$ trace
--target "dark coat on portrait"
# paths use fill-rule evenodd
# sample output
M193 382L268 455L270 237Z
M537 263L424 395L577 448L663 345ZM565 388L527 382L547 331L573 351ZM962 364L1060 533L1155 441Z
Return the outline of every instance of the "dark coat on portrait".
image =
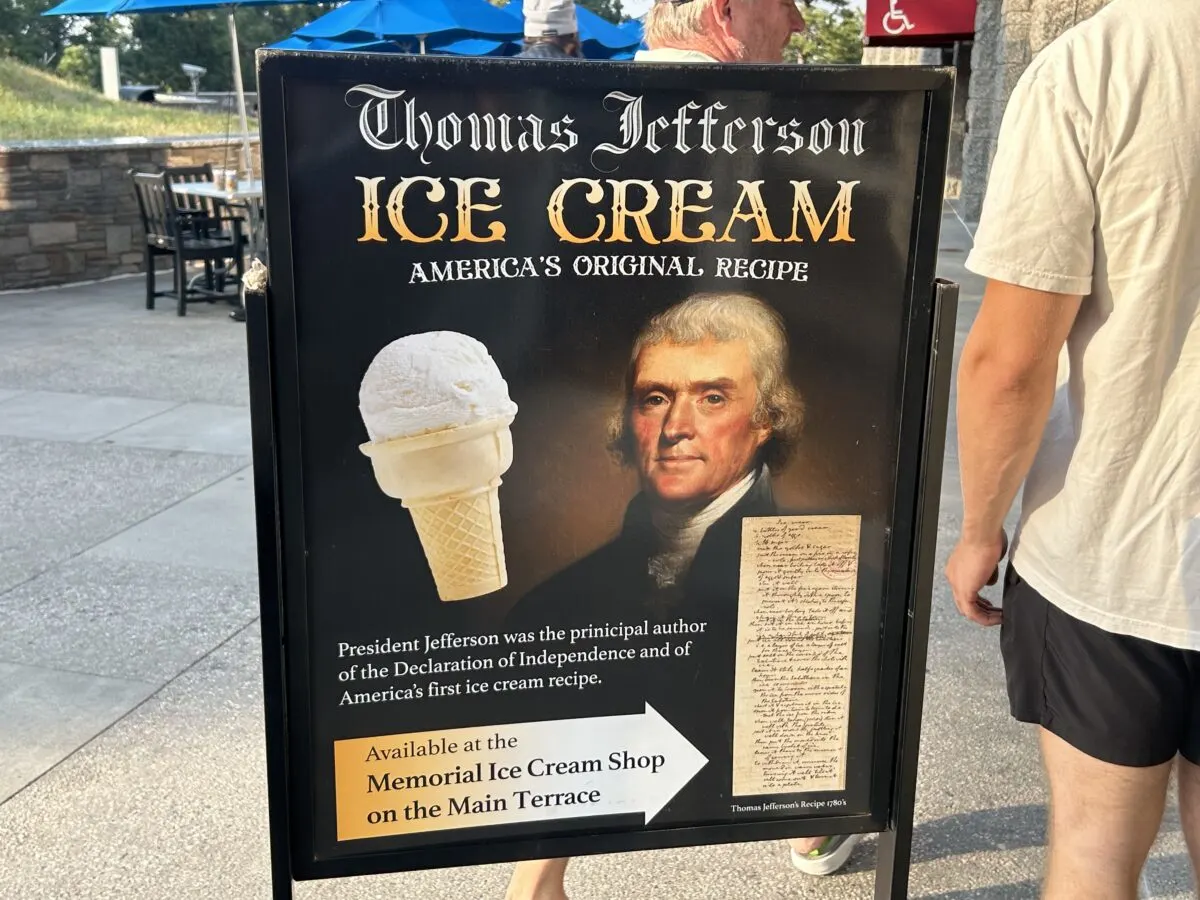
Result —
M731 786L733 698L742 523L743 518L777 515L768 474L764 472L746 495L708 529L681 584L660 590L647 570L658 540L651 518L648 498L641 493L630 502L618 537L548 579L521 600L509 616L509 630L538 631L547 626L566 630L620 623L672 627L680 622L704 624L704 630L638 638L635 645L661 649L671 644L670 656L566 666L558 675L576 670L598 674L603 684L580 692L549 690L544 693L546 718L575 717L586 703L587 716L638 713L649 703L708 758L709 762L656 818L654 823L716 821L728 817ZM601 647L629 646L613 640L580 639L573 646L565 642L538 646L565 652Z

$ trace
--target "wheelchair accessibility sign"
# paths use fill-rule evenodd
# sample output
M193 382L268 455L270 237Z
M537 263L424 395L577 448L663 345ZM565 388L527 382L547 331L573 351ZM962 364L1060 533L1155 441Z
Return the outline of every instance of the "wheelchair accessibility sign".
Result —
M915 26L901 6L900 0L889 0L889 10L882 15L882 26L885 32L891 35L900 35L908 31L913 30Z
M977 0L866 0L866 34L869 44L873 39L879 42L902 45L926 45L948 44L961 40L969 40L973 38Z

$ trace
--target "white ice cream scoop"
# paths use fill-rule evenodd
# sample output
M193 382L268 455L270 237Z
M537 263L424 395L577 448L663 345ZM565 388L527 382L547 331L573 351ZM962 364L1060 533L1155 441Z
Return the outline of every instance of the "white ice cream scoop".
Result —
M430 332L397 339L378 353L362 380L359 398L361 414L371 439L359 448L371 461L377 481L384 493L399 500L409 509L441 599L449 601L478 597L498 590L508 584L498 494L501 478L512 463L513 453L510 428L518 407L509 398L507 385L482 342L456 332Z
M376 355L362 379L359 394L360 413L371 441L380 442L497 419L514 417L518 407L510 400L507 384L485 346L476 339L457 332L437 331L407 336L391 342Z

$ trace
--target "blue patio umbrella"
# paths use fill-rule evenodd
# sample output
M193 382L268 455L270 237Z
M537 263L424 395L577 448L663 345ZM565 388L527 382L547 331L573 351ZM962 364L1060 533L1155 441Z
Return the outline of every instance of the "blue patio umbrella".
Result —
M339 52L413 53L415 49L414 44L403 40L369 41L363 42L321 38L306 38L293 34L287 38L269 45L268 49ZM431 53L473 56L507 55L514 47L513 42L473 38L469 38L429 48Z
M63 0L65 1L42 13L47 16L70 15L88 16L95 15L109 15L119 3L114 0Z
M242 133L242 161L244 170L249 174L252 170L248 119L245 106L245 95L234 9L239 6L279 5L285 3L306 3L314 0L65 0L56 6L44 12L44 16L63 16L118 15L152 13L176 13L220 9L226 10L233 61L233 78Z
M638 46L643 44L644 40L644 23L636 19L632 19L618 24L616 28L627 36L632 42L629 46Z
M441 45L472 38L513 39L520 37L521 29L511 16L482 0L351 0L344 5L296 30L295 35L304 38L320 38L357 41L409 38L418 40L422 54L427 50L427 40L436 35Z
M406 52L403 47L391 41L345 42L320 38L306 39L293 34L287 38L267 46L267 49L348 52L389 52L393 53Z
M434 53L469 56L503 56L512 55L517 48L515 43L510 40L500 41L478 38L467 38L432 48Z
M640 41L640 35L635 41L618 26L582 6L577 6L576 13L580 31L580 39L584 42L590 41L612 50L624 49L634 45Z

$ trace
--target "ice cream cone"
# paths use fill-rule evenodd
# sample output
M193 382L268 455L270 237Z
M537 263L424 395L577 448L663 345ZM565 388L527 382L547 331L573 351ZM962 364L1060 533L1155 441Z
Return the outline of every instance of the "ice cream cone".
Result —
M511 415L461 427L442 429L408 437L362 444L360 450L371 459L377 481L384 494L399 499L410 511L442 601L469 599L493 592L508 584L498 498L501 476L512 463Z

